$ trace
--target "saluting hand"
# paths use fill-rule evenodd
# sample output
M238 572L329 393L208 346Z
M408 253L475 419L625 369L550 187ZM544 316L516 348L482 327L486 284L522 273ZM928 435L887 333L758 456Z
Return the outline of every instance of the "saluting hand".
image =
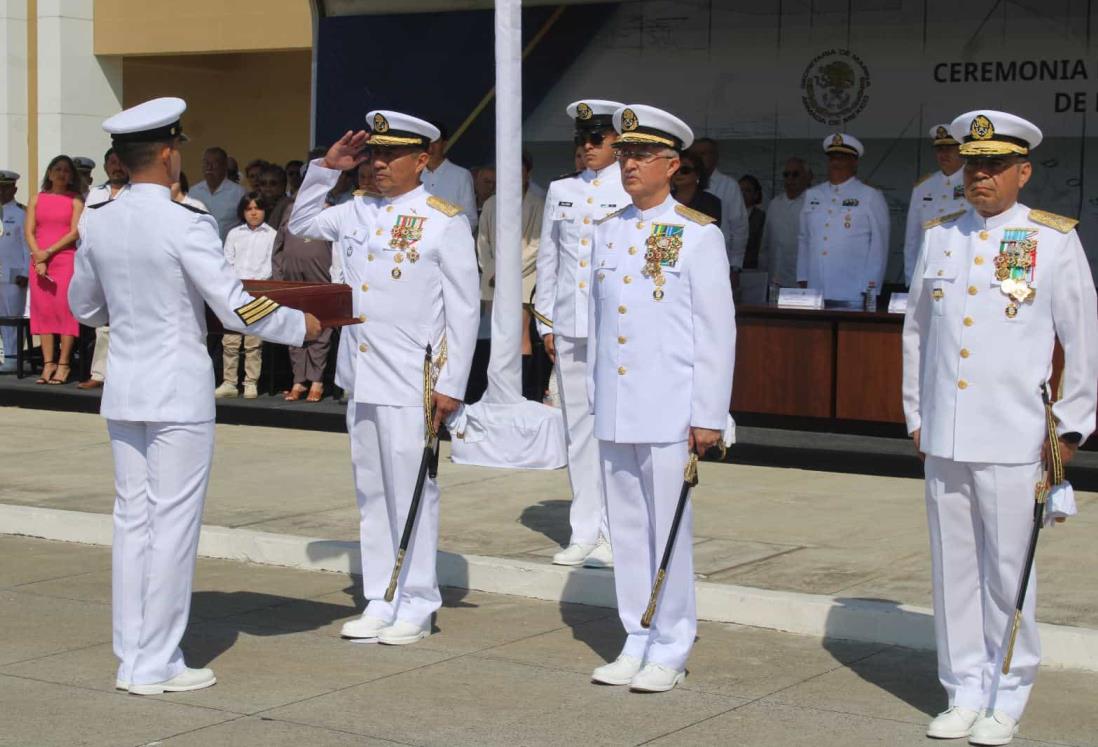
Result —
M433 424L433 429L436 434L442 424L454 413L457 411L461 404L461 400L456 399L440 393L436 392L432 394Z
M306 312L304 313L306 329L304 341L312 341L318 338L322 331L322 327L318 319L312 313Z
M331 146L325 157L324 162L325 167L335 170L345 171L355 168L366 159L366 154L362 152L368 136L365 130L355 132L348 130L338 141Z

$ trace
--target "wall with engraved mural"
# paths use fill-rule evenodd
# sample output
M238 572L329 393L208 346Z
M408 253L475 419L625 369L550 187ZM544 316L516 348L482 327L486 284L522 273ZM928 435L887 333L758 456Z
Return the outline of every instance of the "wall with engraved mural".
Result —
M961 4L953 0L689 0L622 3L580 55L562 63L558 80L527 119L526 130L542 178L568 169L571 148L563 141L571 134L562 108L582 95L656 104L677 112L701 133L721 141L723 172L756 174L770 195L787 154L807 156L818 175L824 172L819 140L839 126L861 138L867 149L860 176L884 191L893 214L891 279L899 276L902 229L912 182L935 167L925 133L932 124L980 107L1007 109L1031 119L1045 131L1047 141L1034 153L1035 177L1022 195L1025 203L1082 219L1080 230L1094 265L1098 265L1098 143L1087 134L1098 134L1098 56L1089 30L1098 28L1098 7L1082 0L978 0Z

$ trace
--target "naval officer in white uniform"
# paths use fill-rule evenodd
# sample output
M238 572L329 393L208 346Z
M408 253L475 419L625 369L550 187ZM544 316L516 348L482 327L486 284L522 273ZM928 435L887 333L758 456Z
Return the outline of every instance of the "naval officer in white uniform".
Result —
M0 169L0 316L21 317L25 314L30 256L24 237L25 208L15 201L19 173ZM0 363L0 372L14 371L17 349L17 332L15 326L0 326L0 341L2 341L3 359Z
M424 120L393 111L371 111L367 116L370 132L348 133L307 169L288 226L297 235L330 241L342 257L344 278L354 291L354 312L362 323L343 328L335 381L351 395L347 410L354 480L359 511L363 585L367 606L361 617L343 625L342 636L396 645L415 643L431 633L433 615L442 604L436 574L440 490L435 479L427 478L415 530L392 603L384 600L408 512L425 444L424 359L428 344L433 354L431 403L435 430L458 408L466 388L479 324L479 278L471 229L460 207L428 193L419 178L428 161L427 146L439 137L438 129ZM380 197L361 196L325 211L325 196L343 172L370 158Z
M890 226L887 204L881 192L860 181L856 175L864 147L855 137L844 133L836 133L823 139L823 148L827 156L827 181L809 188L805 194L805 203L801 213L798 244L797 279L801 287L822 290L824 299L848 305L860 305L870 285L880 293L887 264Z
M948 124L940 124L931 128L930 135L936 160L941 170L923 176L915 185L910 198L904 238L904 261L905 283L910 286L919 250L922 244L924 225L933 220L967 208L968 204L965 199L962 167L964 163L959 151L959 143L950 135Z
M926 499L931 547L934 611L940 679L947 693L949 709L931 721L927 735L942 738L967 738L975 745L1003 745L1012 740L1037 674L1040 652L1035 616L1036 578L1031 577L1009 675L1000 672L1032 525L1036 485L1044 480L1042 462L1047 430L1042 394L1049 382L1055 338L1059 339L1066 357L1054 412L1057 445L1065 464L1094 428L1098 396L1098 304L1091 273L1072 219L1028 208L1016 199L1033 172L1028 154L1043 138L1036 125L1007 113L985 110L959 116L950 127L964 157L965 194L972 208L933 220L928 227L912 283L903 336L903 400L907 427L925 461Z
M652 107L634 104L615 111L613 122L621 137L615 142L624 187L633 202L598 224L592 258L593 293L588 330L592 362L589 381L616 561L614 574L619 615L628 637L617 660L596 669L591 677L597 682L648 692L668 691L681 681L696 632L691 509L687 503L651 629L640 624L669 533L691 450L701 454L718 443L729 418L734 363L735 321L727 255L722 233L710 217L677 203L670 194L670 181L680 164L680 154L693 140L692 130L676 116Z
M536 265L534 314L548 354L553 358L566 429L569 480L572 492L569 546L554 555L553 563L570 566L611 567L613 562L592 417L587 400L586 381L589 359L588 318L591 258L596 222L630 203L629 197L622 187L621 172L612 147L618 136L611 122L613 113L623 105L617 102L589 98L569 105L565 111L575 122L574 144L583 151L584 170L551 182L546 198Z
M100 413L107 419L114 459L116 492L112 564L113 646L119 661L115 687L140 695L200 689L216 682L212 670L187 668L179 644L188 621L192 580L214 440L214 375L206 344L205 304L210 307L227 327L292 346L317 335L321 327L314 317L247 294L225 260L214 219L204 212L170 200L170 185L178 180L182 134L180 118L187 105L182 99L161 97L119 113L102 123L133 180L126 199L102 203L89 210L69 292L69 303L76 318L90 326L111 325L110 376L105 384Z

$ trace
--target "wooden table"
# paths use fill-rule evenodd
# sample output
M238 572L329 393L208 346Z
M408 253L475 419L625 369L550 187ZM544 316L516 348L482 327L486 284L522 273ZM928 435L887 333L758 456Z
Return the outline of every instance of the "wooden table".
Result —
M761 423L767 420L750 416L772 416L776 422L787 418L832 421L831 425L864 423L899 424L901 435L904 422L901 399L902 358L901 343L903 315L842 310L811 311L763 306L741 306L737 308L737 348L732 411L739 418Z

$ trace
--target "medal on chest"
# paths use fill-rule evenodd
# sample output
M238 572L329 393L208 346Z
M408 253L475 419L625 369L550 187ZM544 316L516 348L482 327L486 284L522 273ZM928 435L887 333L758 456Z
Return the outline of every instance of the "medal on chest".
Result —
M421 255L415 245L422 239L426 217L410 215L398 215L397 219L390 232L391 236L389 246L398 252L392 257L396 265L391 271L392 279L399 279L402 275L401 265L407 257L408 262L413 264L417 262Z
M1000 284L1001 292L1011 299L1005 310L1006 315L1010 318L1016 317L1021 303L1033 301L1036 291L1031 285L1034 279L1037 257L1037 231L1026 228L1006 228L1000 244L999 253L994 259L995 278Z
M653 223L651 235L646 239L645 265L642 274L652 280L655 286L653 293L653 298L658 301L664 298L663 286L667 283L662 268L676 266L683 243L684 226L680 225Z

